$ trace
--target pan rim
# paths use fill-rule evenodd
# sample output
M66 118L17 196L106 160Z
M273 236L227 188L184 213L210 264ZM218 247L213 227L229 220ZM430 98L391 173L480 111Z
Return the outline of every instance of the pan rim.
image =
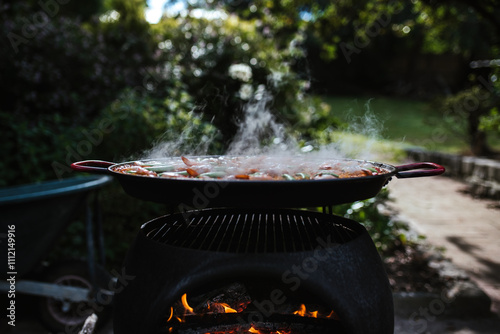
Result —
M145 175L140 175L126 174L115 171L114 169L121 166L133 164L139 161L141 162L154 161L171 160L176 158L180 159L182 156L173 156L175 157L170 157L151 159L140 159L113 164L107 168L109 172L122 177L130 177L157 180L163 180L176 183L197 182L214 182L224 184L255 184L253 183L262 184L287 184L308 183L312 182L317 183L327 183L342 182L358 180L366 180L384 178L389 178L395 175L398 171L396 167L392 165L380 162L375 162L370 160L343 158L335 158L330 160L332 160L356 162L369 164L386 169L389 172L381 174L353 177L330 179L322 179L276 180L259 180L219 179L215 178L211 179L185 178L153 177ZM185 158L209 158L232 157L247 157L251 156L217 155L186 155ZM317 158L317 160L326 160Z

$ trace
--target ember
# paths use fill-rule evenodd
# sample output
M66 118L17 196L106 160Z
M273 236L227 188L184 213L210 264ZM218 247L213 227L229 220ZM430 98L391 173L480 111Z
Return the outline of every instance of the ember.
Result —
M247 331L251 333L264 334L292 334L292 332L291 331L279 330L274 331L264 330L255 329L253 326Z
M248 333L263 334L293 334L291 331L287 330L275 330L277 331L271 330L261 329L257 329L253 326L251 326L250 329L246 330L234 329L236 330L225 331L207 332L202 334L244 334Z

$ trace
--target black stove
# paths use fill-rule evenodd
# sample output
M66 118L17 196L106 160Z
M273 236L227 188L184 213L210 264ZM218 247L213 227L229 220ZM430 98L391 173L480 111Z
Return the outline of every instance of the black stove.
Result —
M115 298L114 317L114 333L295 333L393 333L394 317L392 294L382 262L370 237L362 225L346 218L324 213L303 210L281 209L233 209L213 209L171 214L151 220L142 226L125 260L125 272L133 278ZM207 307L216 302L228 304L231 313L212 309L207 312ZM183 313L178 311L183 299L185 304Z

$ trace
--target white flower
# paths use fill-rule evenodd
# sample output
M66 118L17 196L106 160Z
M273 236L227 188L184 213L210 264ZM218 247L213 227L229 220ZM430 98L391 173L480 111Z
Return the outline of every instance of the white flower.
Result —
M99 18L100 21L105 23L109 23L113 22L118 21L120 17L120 13L115 10L111 10L101 15Z
M243 84L240 89L238 95L239 93L239 97L244 100L249 100L252 96L253 92L253 88L251 84Z
M245 64L234 64L229 67L229 74L231 78L240 80L244 82L248 82L251 80L252 76L252 72L251 67Z

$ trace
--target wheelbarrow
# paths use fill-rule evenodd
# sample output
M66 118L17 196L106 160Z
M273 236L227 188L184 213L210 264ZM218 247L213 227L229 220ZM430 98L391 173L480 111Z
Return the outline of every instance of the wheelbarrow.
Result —
M110 276L104 269L104 251L102 225L97 193L98 189L111 182L112 178L108 176L88 176L71 178L0 189L0 258L2 262L0 276L3 276L0 285L0 292L7 294L8 305L14 312L8 310L7 315L15 314L16 295L21 294L39 296L39 312L42 323L52 330L65 332L71 327L75 328L82 325L89 314L99 311L103 304L111 303L113 283ZM87 261L68 261L46 269L44 277L34 279L33 273L41 266L41 262L48 254L52 247L73 220L81 213L83 208L85 215Z

